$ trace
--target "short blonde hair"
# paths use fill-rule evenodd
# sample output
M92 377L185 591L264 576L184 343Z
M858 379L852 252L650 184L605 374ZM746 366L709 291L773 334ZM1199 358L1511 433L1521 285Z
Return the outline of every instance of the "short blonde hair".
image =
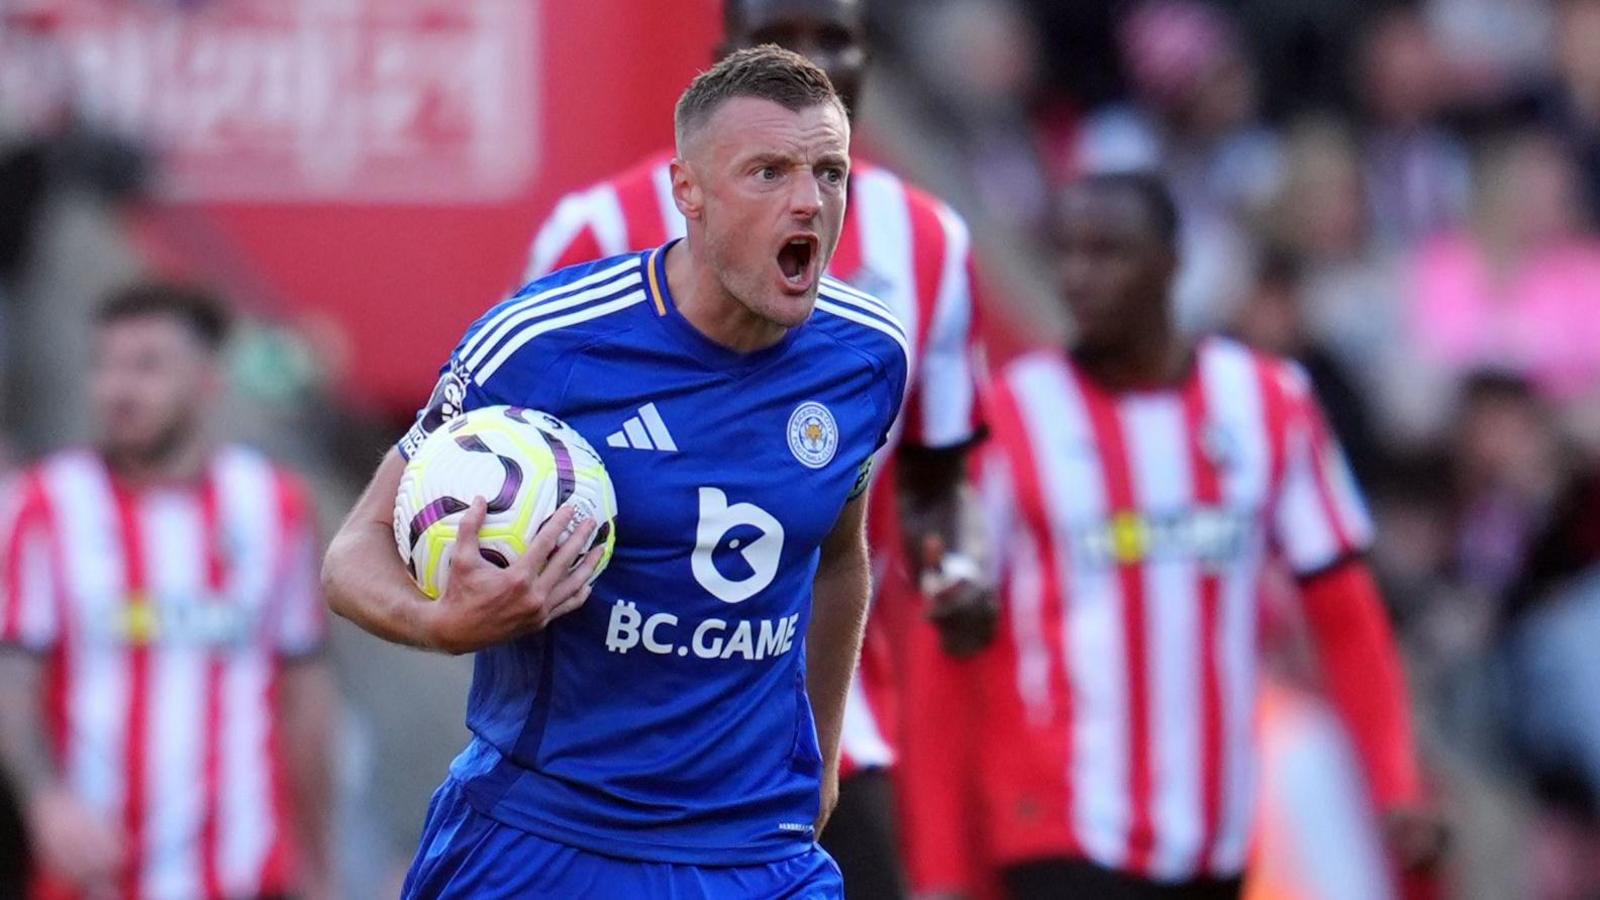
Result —
M695 78L679 99L675 111L675 130L678 143L682 144L686 135L705 123L723 103L736 97L752 97L771 101L793 111L832 102L843 112L844 106L825 72L805 57L770 43L755 47L735 51Z

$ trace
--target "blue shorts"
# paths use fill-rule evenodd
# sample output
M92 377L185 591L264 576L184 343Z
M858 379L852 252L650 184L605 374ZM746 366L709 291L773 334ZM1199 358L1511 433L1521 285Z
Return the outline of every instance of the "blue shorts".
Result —
M404 900L434 900L438 898L558 898L564 900L838 900L844 899L842 876L832 858L815 845L800 855L775 862L741 866L704 866L621 859L574 848L501 823L473 809L457 781L449 779L433 794L418 853L407 875L402 893Z

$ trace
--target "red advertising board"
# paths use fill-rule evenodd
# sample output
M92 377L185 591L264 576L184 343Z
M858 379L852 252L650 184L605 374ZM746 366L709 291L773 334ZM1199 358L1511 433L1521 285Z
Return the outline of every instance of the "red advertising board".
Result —
M397 411L425 395L434 370L471 318L516 283L532 227L560 193L623 166L669 141L671 105L689 78L709 61L718 21L714 0L14 0L0 25L0 110L23 122L65 104L154 148L160 160L154 235L199 274L244 284L288 315L325 314L347 338L352 363L339 388L348 398Z

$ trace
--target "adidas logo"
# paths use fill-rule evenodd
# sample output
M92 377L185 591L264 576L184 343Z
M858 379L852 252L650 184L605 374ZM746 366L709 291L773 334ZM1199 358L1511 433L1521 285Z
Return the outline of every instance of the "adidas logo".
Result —
M623 425L623 429L608 436L606 442L609 447L670 452L676 452L678 448L653 402L640 408L637 416L628 418Z

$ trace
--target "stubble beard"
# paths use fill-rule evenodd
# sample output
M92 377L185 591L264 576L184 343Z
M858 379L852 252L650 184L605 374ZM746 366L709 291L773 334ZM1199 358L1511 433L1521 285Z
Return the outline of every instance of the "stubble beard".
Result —
M113 468L139 470L159 469L174 461L198 439L198 421L192 416L179 415L156 433L150 440L139 442L118 441L111 437L103 437L100 443L102 453Z

